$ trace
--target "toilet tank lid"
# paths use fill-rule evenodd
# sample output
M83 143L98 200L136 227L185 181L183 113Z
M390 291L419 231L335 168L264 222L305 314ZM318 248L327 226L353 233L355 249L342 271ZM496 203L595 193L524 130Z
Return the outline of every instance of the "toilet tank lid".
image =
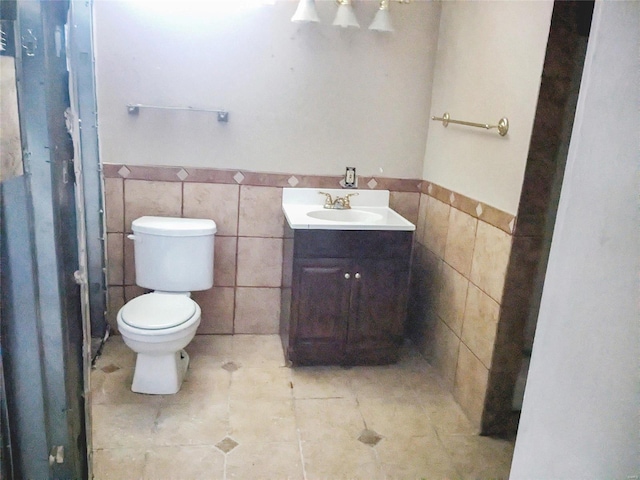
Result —
M144 216L136 219L132 222L132 231L135 233L142 233L163 236L201 236L212 235L216 233L217 229L215 222L210 219L181 218L173 217Z

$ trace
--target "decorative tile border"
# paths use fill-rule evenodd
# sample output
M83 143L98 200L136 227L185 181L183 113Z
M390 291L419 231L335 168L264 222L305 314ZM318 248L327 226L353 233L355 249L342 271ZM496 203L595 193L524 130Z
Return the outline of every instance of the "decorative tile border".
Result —
M146 166L115 164L103 164L103 173L105 178L121 178L132 180L165 181L191 183L213 183L276 187L340 188L342 176L303 175L245 171L240 170L211 169L190 167ZM450 190L434 183L417 179L407 179L380 177L368 177L358 176L358 188L382 189L397 192L418 192L427 194L439 200L510 234L514 234L516 226L516 217L493 207Z
M186 167L154 166L144 166L113 164L103 164L103 173L106 178L123 178L137 180L209 183L238 184L256 186L285 187L330 188L340 188L342 176L303 175L245 171L241 170L209 169ZM358 176L358 188L383 189L405 192L419 192L422 181L414 179L405 179L378 177L366 177Z
M503 231L512 235L515 233L516 225L516 217L491 206L447 189L432 182L423 181L420 192L429 195L444 203L464 212L473 217L483 221Z

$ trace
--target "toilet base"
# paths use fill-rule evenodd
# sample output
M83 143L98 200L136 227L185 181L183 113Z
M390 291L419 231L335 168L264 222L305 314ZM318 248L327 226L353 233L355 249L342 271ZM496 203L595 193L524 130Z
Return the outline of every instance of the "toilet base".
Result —
M179 391L188 368L189 360L188 354L183 350L162 355L152 354L137 353L134 375L131 390L136 393L153 394L174 394Z

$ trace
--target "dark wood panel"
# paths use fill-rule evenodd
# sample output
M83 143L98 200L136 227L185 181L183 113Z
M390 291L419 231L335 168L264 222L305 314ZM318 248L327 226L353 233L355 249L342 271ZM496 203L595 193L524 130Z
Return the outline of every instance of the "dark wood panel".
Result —
M296 260L293 273L292 302L292 324L290 334L294 339L292 343L295 351L299 352L310 349L315 346L323 350L333 350L338 353L344 349L349 308L350 285L349 280L345 278L345 272L350 264L349 260L333 259Z
M409 231L351 231L329 230L294 230L295 239L294 258L350 258L354 259L367 258L405 258L411 247L413 233Z
M402 342L408 287L408 265L404 262L400 262L396 260L362 260L358 262L356 275L361 277L354 280L350 309L348 335L347 342L351 345L358 345L364 348L390 348L399 346Z
M399 348L402 344L407 303L412 232L331 231L313 230L295 230L293 249L286 247L285 264L289 269L292 262L291 298L283 296L281 323L281 333L287 358L294 364L301 365L336 364L353 365L367 364L372 365L397 362Z

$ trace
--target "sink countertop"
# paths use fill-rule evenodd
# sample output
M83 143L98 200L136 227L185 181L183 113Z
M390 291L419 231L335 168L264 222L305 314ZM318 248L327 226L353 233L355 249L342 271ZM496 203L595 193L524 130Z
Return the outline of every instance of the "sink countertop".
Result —
M327 189L322 188L283 188L283 211L289 225L292 229L320 229L343 230L386 230L415 231L415 225L407 220L388 206L389 202L389 190L381 190ZM333 198L351 193L359 194L350 198L351 210L372 213L379 217L369 221L348 221L319 219L311 217L307 213L323 210L325 197L318 192L325 192L331 194ZM336 209L336 213L348 211ZM335 211L331 209L324 209L328 212Z

